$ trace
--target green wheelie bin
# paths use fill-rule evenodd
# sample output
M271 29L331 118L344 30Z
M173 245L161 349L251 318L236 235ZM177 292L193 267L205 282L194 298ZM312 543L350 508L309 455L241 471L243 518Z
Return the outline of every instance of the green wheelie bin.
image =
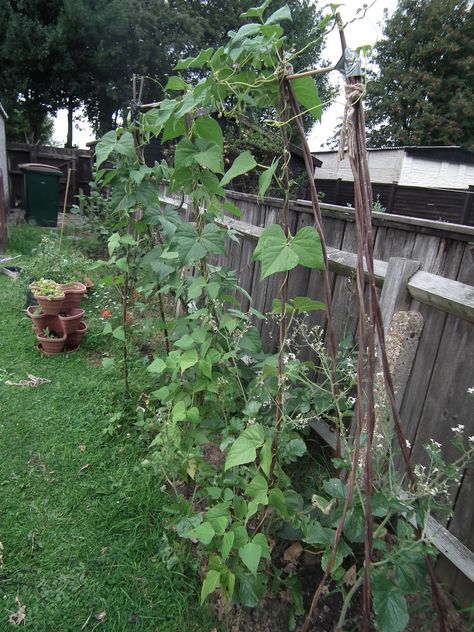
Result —
M48 226L53 227L57 226L57 221L59 197L59 181L62 175L62 171L58 168L53 166L36 163L25 163L18 166L24 173L25 199L26 220L30 223L36 224L42 226Z

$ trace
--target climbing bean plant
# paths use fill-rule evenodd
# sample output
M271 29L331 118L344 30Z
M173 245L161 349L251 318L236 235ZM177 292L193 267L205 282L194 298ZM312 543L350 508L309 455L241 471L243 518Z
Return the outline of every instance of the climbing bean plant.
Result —
M139 292L145 302L152 299L159 305L157 323L164 336L147 368L154 385L142 395L136 424L150 437L150 455L143 464L153 468L177 498L168 507L171 525L178 535L198 547L206 566L201 593L201 603L217 590L224 602L255 606L268 592L284 585L291 598L290 629L295 627L295 616L304 613L297 575L274 564L274 544L279 538L298 539L320 556L323 570L327 566L346 491L343 472L351 467L351 448L334 462L334 468L302 490L291 477L291 465L307 454L308 420L316 416L344 430L344 418L352 415L354 378L348 341L340 349L336 373L327 368L327 379L315 378L316 364L300 361L288 346L301 337L320 357L319 368L329 366L319 333L298 325L310 311L324 309L324 304L305 297L286 297L287 273L297 266L320 270L324 263L320 239L314 227L304 227L293 235L288 228L288 128L292 120L284 80L298 63L298 55L285 40L283 24L292 17L287 5L268 16L268 0L243 14L244 25L219 49L208 49L178 63L165 88L166 98L149 109L134 103L126 126L106 134L96 146L96 183L100 189L110 189L110 218L114 227L108 239L108 280L122 292L123 308L119 325L107 323L104 331L122 341L125 390L129 392L127 354L132 327L127 316L132 298ZM392 467L387 485L382 473L372 501L375 543L381 557L374 565L373 609L377 628L386 632L400 632L409 620L405 595L415 590L429 543L415 539L413 528L401 518L429 510L435 500L428 485L401 501ZM236 233L215 223L224 213L239 215L239 210L226 200L225 187L251 170L258 170L259 193L262 197L270 186L279 188L284 201L281 222L264 229L253 256L260 264L262 279L278 274L279 297L271 315L278 327L277 352L264 354L255 321L269 317L251 307L243 313L235 296L246 291L239 287L235 272L215 263L217 256L225 254L225 238L237 240ZM237 117L243 111L275 113L267 123L281 134L281 153L268 165L260 165L248 149L241 152L230 166L225 163L221 117ZM359 555L364 537L363 487L357 484L330 575L344 598L339 625L342 630L347 607L364 577ZM301 109L318 120L322 107L314 81L309 75L290 80ZM173 163L144 164L143 147L154 138L175 144ZM459 469L443 470L437 446L430 446L439 467L452 481ZM164 190L178 199L174 205L164 202ZM331 22L331 15L322 21L318 37ZM396 545L384 539L390 529ZM380 470L386 473L386 460Z

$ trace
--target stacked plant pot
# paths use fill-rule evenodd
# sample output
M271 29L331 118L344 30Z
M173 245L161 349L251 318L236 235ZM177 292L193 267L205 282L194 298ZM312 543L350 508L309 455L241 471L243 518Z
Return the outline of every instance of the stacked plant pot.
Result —
M85 310L80 308L81 301L87 290L85 285L79 282L67 284L56 284L51 281L42 279L41 281L31 284L30 288L39 305L28 306L27 312L32 321L37 340L38 349L46 355L55 355L65 351L74 351L78 349L87 330L87 324L82 320Z

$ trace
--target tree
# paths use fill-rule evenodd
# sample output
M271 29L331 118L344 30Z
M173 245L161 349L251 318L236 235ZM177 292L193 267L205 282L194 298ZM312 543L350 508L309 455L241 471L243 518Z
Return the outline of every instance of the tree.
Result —
M64 59L73 59L66 77L71 76L72 82L64 93L77 94L77 100L85 104L87 114L98 136L115 126L131 100L131 83L133 74L146 76L144 100L157 101L163 97L165 84L179 58L195 55L203 48L212 47L216 48L225 40L228 31L241 27L240 14L254 4L254 0L145 0L135 0L125 3L120 0L63 0L64 6L60 22L60 30L63 40ZM307 0L288 0L294 19L287 24L288 37L298 46L307 41L319 20L320 14L315 5ZM305 52L300 61L308 68L319 62L323 39L314 33L315 42ZM286 0L273 0L271 9L275 10L284 4ZM327 83L320 81L323 97L327 96Z
M61 106L68 109L68 145L72 145L73 115L77 106L84 105L88 117L98 136L115 127L126 112L131 98L131 83L133 74L146 76L144 100L152 101L161 100L167 79L173 72L173 67L180 58L197 54L202 48L217 47L225 40L228 31L241 27L240 14L255 4L254 0L106 0L0 0L0 23L7 25L5 30L0 29L0 95L6 106L22 113L30 139L37 143L41 136L41 128L47 116L55 113ZM321 14L311 0L272 0L269 13L289 2L294 21L284 24L288 35L297 48L314 36L313 44L307 47L299 63L306 68L319 62L323 40L314 30ZM323 79L319 84L324 99L327 95L326 84Z
M7 126L7 133L11 131L20 134L19 140L24 140L23 133L30 142L37 142L42 139L47 128L48 116L54 113L59 105L53 95L51 70L56 53L56 25L60 4L54 0L24 0L20 2L1 0L0 5L0 21L4 27L0 36L0 83L2 91L1 98L5 108L15 113Z
M474 83L474 14L470 0L400 0L397 9L386 23L384 30L384 39L375 47L375 59L379 69L369 82L366 100L368 107L367 116L369 147L410 145L459 145L472 146L474 142L474 106L472 100L472 87Z

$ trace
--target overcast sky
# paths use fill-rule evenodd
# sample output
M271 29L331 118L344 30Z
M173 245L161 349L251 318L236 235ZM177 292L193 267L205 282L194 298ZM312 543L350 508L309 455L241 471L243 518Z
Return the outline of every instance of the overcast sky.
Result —
M354 48L366 44L375 44L382 35L380 23L383 18L383 12L386 7L391 14L397 4L397 0L347 0L339 9L344 22L348 23L353 19L361 16L360 11L365 5L369 6L364 19L359 19L348 25L345 31L348 46ZM316 151L323 148L328 139L332 137L338 121L342 116L344 106L341 97L323 114L321 123L316 124L309 138L311 150ZM339 33L335 29L328 37L323 55L331 64L335 64L341 56ZM93 140L94 136L89 125L84 122L77 121L73 139L74 144L84 148L88 141ZM56 118L53 137L54 141L61 144L65 143L67 132L67 110L61 110ZM342 87L342 78L337 72L331 73L332 80Z
M385 8L391 14L397 6L397 0L348 0L339 9L344 23L348 23L345 32L347 45L353 49L366 44L374 45L382 36L382 25ZM309 138L310 147L313 152L323 148L325 144L333 135L336 127L343 114L344 106L344 100L340 97L324 113L320 122L314 126ZM341 45L338 31L334 30L328 35L324 55L333 66L341 56ZM342 88L343 84L343 79L340 73L333 72L330 79ZM365 4L368 8L363 18L361 10ZM362 18L349 23L356 17Z

